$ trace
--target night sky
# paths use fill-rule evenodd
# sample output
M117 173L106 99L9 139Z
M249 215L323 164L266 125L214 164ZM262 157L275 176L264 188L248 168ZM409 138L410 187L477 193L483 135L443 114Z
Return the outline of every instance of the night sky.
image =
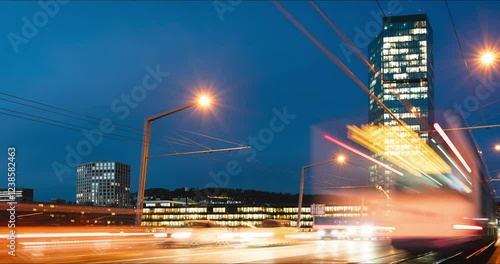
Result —
M239 146L231 143L247 144L260 133L265 140L254 152L229 152L150 159L147 186L171 189L185 187L222 187L298 193L301 166L325 160L339 148L319 138L323 131L346 140L346 125L367 123L368 96L283 16L270 1L233 1L233 7L225 1L148 2L130 1L119 2L75 1L43 7L37 2L0 2L0 16L2 20L0 48L0 92L72 111L64 112L0 94L0 112L12 114L3 108L59 121L58 125L75 124L71 130L1 114L0 163L1 186L7 187L7 147L16 146L17 188L35 188L35 200L46 201L54 197L75 201L76 175L75 159L66 162L67 154L89 141L81 130L99 130L99 120L110 119L115 130L96 144L76 161L80 163L102 160L120 161L132 165L131 190L137 192L144 118L189 104L199 90L205 90L216 96L212 110L188 109L152 123L150 155L201 150L203 146L185 143L190 140L212 149ZM471 102L472 90L444 1L392 1L396 8L392 15L428 14L434 34L436 121L442 121L442 112L454 109L453 105ZM475 65L477 52L486 46L500 47L500 1L448 1L475 86L487 75ZM358 41L359 47L366 55L368 43L376 34L365 27L381 21L376 1L331 2L319 1L320 5L349 39ZM348 56L342 49L342 42L308 2L290 3L284 2L285 6L295 15L341 60L367 85L368 69L352 54ZM467 120L469 126L500 123L500 74L497 67L490 78L491 94L479 102L481 109L471 108ZM498 171L500 154L493 151L494 144L500 141L499 129L475 130L476 140L482 149L490 171ZM331 166L326 169L342 177L355 177L361 182L368 177L363 161L352 157L352 168ZM60 115L6 101L10 100L66 114ZM133 87L142 85L144 80L152 87L143 94ZM138 100L127 105L124 100L135 91ZM229 141L225 142L187 132L193 132ZM76 113L95 117L94 122L84 122L87 118ZM165 137L181 139L176 141L169 146ZM388 11L388 1L379 1L382 7ZM229 177L213 177L221 172L228 173ZM35 22L34 28L24 28Z

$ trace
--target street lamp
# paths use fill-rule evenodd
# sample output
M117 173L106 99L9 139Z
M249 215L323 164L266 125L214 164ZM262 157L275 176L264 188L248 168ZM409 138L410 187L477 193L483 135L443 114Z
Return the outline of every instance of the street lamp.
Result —
M210 105L211 103L211 98L205 95L203 95L198 98L198 104L201 106L206 107Z
M339 163L343 164L346 160L346 157L343 155L338 155L336 159L338 163Z
M494 53L490 51L487 51L483 53L480 58L481 63L486 66L492 65L495 61L496 59L496 57Z
M495 151L496 151L500 152L500 144L496 144L494 147Z
M306 170L309 168L318 166L334 162L343 163L346 161L346 157L343 155L339 155L335 158L334 158L321 162L309 165L303 166L301 172L300 192L299 194L298 213L297 224L297 228L300 229L301 213L303 201L304 186L305 176Z
M145 119L143 141L143 146L141 162L140 178L139 183L137 199L137 207L136 225L141 226L143 209L144 196L146 180L147 165L148 159L148 154L151 123L156 120L181 111L195 106L208 107L211 103L211 98L205 95L201 95L197 101L182 107L169 111L158 114L149 118Z

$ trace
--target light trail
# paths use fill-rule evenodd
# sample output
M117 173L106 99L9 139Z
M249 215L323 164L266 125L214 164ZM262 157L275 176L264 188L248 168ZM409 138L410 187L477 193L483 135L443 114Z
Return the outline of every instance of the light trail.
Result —
M472 171L468 164L467 163L458 150L450 139L446 134L438 123L434 123L434 127L436 130L441 136L445 141L461 162L468 172L471 173Z
M334 138L326 134L323 134L323 137L328 140L349 150L354 153L371 161L395 173L401 176L405 175L401 172L393 168L386 164L381 162L358 150Z

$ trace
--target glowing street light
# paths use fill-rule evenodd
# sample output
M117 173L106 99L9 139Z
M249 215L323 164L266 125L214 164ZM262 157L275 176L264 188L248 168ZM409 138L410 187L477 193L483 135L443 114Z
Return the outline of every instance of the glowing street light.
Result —
M137 212L136 225L141 226L143 209L144 195L146 183L146 176L149 144L150 132L151 123L156 120L192 107L197 106L204 107L208 107L211 103L211 98L205 95L201 95L203 96L199 96L198 100L192 103L182 107L166 112L158 114L149 118L145 119L142 154L140 178L139 183L137 199Z
M495 151L500 151L500 144L496 144L494 147Z
M345 162L346 162L346 157L343 155L338 155L336 159L337 162L341 164Z
M495 54L493 53L494 52L489 51L485 52L481 55L480 60L483 65L487 66L491 65L495 62L496 58Z
M211 98L205 95L203 95L198 98L198 104L203 107L206 107L210 105L211 103Z

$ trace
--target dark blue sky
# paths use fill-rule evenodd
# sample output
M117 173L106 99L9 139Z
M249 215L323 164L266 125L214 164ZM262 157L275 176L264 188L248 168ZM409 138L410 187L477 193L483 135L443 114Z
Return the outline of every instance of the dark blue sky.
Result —
M315 154L320 147L335 153L336 147L326 142L317 144L318 128L342 138L346 137L346 124L366 124L368 96L286 19L271 2L263 1L244 1L219 15L212 1L188 2L112 2L76 1L51 7L49 14L36 2L0 2L0 16L2 20L0 48L0 83L2 92L96 117L110 119L114 123L136 128L139 133L113 131L135 139L123 142L107 138L82 157L81 162L100 160L116 160L132 165L131 190L137 191L141 152L141 134L144 118L187 104L195 91L206 88L217 95L217 105L211 113L190 109L154 122L152 131L151 155L174 152L163 140L163 136L180 138L179 134L211 148L236 146L183 132L188 130L239 143L268 130L276 112L285 110L294 117L253 155L231 152L213 154L170 157L150 160L147 187L177 188L214 186L286 192L298 192L300 166L328 159ZM0 146L6 153L9 146L17 147L17 187L34 188L36 201L57 198L75 200L76 169L65 161L69 148L74 149L85 139L81 128L74 131L11 117L1 114ZM436 108L442 112L452 108L454 103L464 104L472 92L444 1L402 1L395 15L428 13L434 34ZM450 6L476 86L484 73L473 68L474 53L487 43L500 44L500 3L496 1L450 1ZM284 4L366 84L368 71L354 55L346 58L341 48L342 42L307 2ZM321 1L320 5L351 40L371 22L379 22L370 13L380 11L375 1L331 2ZM487 124L499 123L500 104L494 103L500 96L500 77L498 70L493 74L492 94L480 102L483 111L472 111L467 119L469 125L483 124L483 113ZM500 169L497 161L500 154L492 151L493 144L500 141L498 129L475 131L476 139L483 150L491 171ZM130 95L149 73L147 67L170 73L152 77L147 81L152 85L159 80L157 87L142 94L144 98L132 107L124 106L121 95ZM99 125L18 105L2 100L0 107L97 129ZM224 171L231 160L239 163L235 175L222 182L214 180L209 173ZM52 167L56 162L71 169L58 175ZM198 145L195 149L173 144L177 151L202 150ZM26 21L32 22L35 17L35 32L24 29ZM336 168L338 175L350 175L348 168ZM0 163L0 171L6 172L7 154ZM387 9L388 1L381 1L382 8ZM367 44L359 47L366 55ZM2 186L7 186L7 177L3 178ZM14 100L1 94L4 99Z

